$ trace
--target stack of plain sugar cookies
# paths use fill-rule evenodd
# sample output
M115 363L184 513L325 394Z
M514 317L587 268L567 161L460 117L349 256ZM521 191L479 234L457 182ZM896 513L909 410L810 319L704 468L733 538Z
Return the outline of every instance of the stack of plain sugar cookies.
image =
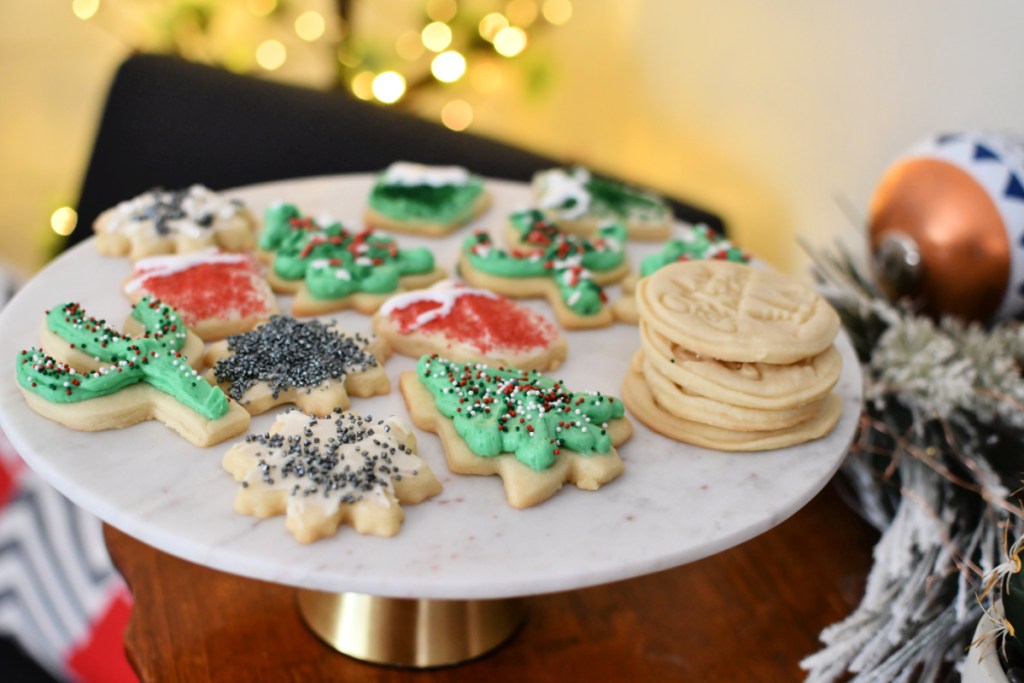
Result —
M832 390L841 372L841 358L833 343L841 322L833 308L811 288L773 271L724 261L690 261L668 265L641 281L636 289L641 347L633 358L623 386L623 400L637 418L652 429L675 440L713 449L734 451L774 449L793 445L825 436L838 421L842 402Z

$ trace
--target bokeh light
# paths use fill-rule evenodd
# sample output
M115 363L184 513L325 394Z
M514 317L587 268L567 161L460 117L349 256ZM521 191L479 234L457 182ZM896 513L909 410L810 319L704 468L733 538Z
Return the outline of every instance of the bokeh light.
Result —
M449 102L442 108L441 115L441 120L444 125L450 129L457 131L465 130L472 123L473 117L473 110L470 104L463 100L458 99Z
M374 98L373 89L373 83L375 76L373 72L365 70L355 75L350 84L352 93L358 98L362 100L370 100Z
M414 30L409 30L402 33L396 41L395 46L396 53L402 58L408 61L414 61L420 58L424 54L425 50L421 37L421 32Z
M313 10L309 10L299 15L294 22L294 28L297 35L303 40L310 42L316 41L324 35L326 27L326 22L323 16L318 12Z
M372 92L374 97L382 103L389 104L396 102L404 95L406 88L406 81L402 75L394 71L385 71L373 78L372 85Z
M435 57L431 64L431 71L435 78L441 82L450 83L457 81L463 76L466 70L466 63L465 59L459 52L453 51L448 51L440 54Z
M72 5L72 11L76 17L82 20L89 20L98 12L100 4L100 0L73 0Z
M267 17L277 9L277 0L246 0L246 5L250 13L259 18Z
M53 231L57 234L63 236L68 236L73 232L77 224L78 216L76 211L70 207L65 206L59 208L52 213L50 220L50 224Z
M508 19L503 15L499 13L491 13L484 16L481 20L478 27L481 37L488 41L493 41L497 33L503 29L509 26Z
M422 29L421 36L423 45L428 49L434 52L441 52L448 48L452 40L452 30L446 23L436 21L427 25Z
M488 57L475 60L473 68L468 73L470 85L476 91L485 95L493 94L502 88L505 82L505 73L498 57Z
M533 24L537 18L539 9L535 0L510 0L506 6L505 13L511 23L522 28L526 28Z
M545 0L542 8L542 12L545 19L552 24L557 25L563 25L571 19L573 11L570 0Z
M457 5L456 0L429 0L426 6L426 13L429 18L435 21L443 22L447 22L455 17L457 10Z
M263 42L259 45L256 51L256 60L260 67L269 71L273 71L281 67L285 62L287 58L287 51L284 45L279 41L275 39L271 39Z
M527 44L527 34L522 29L512 26L501 29L495 36L493 42L496 51L503 56L508 57L513 57L521 53L525 48Z

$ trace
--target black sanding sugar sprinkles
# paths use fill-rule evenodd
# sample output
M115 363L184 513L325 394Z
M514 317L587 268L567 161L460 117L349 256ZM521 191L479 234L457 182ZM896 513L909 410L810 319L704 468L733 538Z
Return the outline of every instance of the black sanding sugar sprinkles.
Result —
M339 330L334 322L326 323L316 320L299 321L289 316L273 316L268 322L247 333L229 337L227 343L232 355L217 361L212 370L218 383L230 383L228 395L239 402L248 389L258 382L267 382L276 399L279 392L294 388L312 388L331 378L342 381L350 374L363 372L378 365L378 359L367 348L371 339L359 333L349 333Z

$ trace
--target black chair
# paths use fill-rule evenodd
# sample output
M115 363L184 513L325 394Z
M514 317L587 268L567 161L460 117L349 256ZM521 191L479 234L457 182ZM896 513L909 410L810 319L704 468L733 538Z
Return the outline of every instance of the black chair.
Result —
M90 236L92 223L100 211L157 186L175 190L198 182L217 190L271 180L327 174L379 171L395 160L462 165L481 175L516 180L528 180L535 171L557 165L556 161L465 132L460 133L398 111L369 104L344 93L318 91L246 77L170 57L140 54L129 57L118 69L109 92L78 202L79 227L69 240L70 244ZM672 201L677 217L688 222L703 222L720 231L723 223L717 216L684 202Z

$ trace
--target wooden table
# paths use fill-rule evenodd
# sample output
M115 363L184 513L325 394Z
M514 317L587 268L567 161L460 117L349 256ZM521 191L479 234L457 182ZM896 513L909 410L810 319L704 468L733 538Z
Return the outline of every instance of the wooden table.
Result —
M505 646L477 661L442 669L418 671L368 665L336 653L307 630L296 609L293 588L233 576L186 562L147 546L109 526L104 530L108 547L137 601L125 639L128 657L144 682L263 681L278 683L289 681L447 682L452 681L529 682L586 680L701 681L795 681L803 678L798 662L817 649L820 629L847 615L860 600L877 533L840 500L831 485L789 520L762 536L710 558L652 575L598 587L532 598L527 625Z

